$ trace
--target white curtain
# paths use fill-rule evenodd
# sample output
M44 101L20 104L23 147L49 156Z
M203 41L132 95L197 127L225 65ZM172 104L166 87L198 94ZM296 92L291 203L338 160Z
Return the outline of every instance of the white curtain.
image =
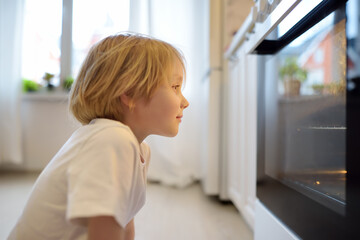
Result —
M20 105L21 83L21 55L23 16L24 0L0 0L0 163L22 163L21 130Z
M164 184L180 187L186 186L201 178L200 158L201 138L201 113L199 94L200 81L204 74L206 66L204 63L207 58L206 54L207 50L204 44L206 34L204 34L205 25L204 14L205 9L203 5L206 0L199 0L195 1L191 0L174 1L164 0L131 0L130 29L132 31L148 34L172 44L183 52L185 56L187 64L187 77L184 95L191 104L184 112L184 116L183 121L180 125L179 135L174 138L168 138L157 136L150 136L145 141L150 145L152 153L152 157L148 175L149 180L159 181Z

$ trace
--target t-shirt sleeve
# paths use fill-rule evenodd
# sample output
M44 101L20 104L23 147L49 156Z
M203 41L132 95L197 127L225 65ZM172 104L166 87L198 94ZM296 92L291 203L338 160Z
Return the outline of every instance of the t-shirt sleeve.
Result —
M125 227L132 218L133 211L131 204L131 195L134 169L138 151L136 144L129 135L129 133L119 128L108 128L99 132L89 139L82 147L67 171L68 187L68 191L66 217L71 222L86 225L88 217L99 216L113 216L122 227Z

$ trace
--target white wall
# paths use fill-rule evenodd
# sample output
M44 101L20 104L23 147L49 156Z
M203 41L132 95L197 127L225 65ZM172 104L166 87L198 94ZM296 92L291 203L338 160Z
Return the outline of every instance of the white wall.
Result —
M54 94L50 95L38 94L28 94L23 96L21 105L22 145L23 162L18 165L3 165L2 168L9 169L13 169L31 171L41 171L61 147L71 135L74 130L80 126L80 124L71 119L67 109L67 97L65 93L59 94Z

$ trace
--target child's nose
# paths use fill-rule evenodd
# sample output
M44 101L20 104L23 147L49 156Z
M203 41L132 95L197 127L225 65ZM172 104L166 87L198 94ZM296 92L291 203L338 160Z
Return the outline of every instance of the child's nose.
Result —
M183 95L182 97L181 108L185 109L186 108L189 106L189 102L187 100Z

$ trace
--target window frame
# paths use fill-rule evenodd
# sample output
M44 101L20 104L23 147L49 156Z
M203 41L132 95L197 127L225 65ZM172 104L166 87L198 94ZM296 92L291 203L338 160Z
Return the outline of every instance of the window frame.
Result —
M59 86L56 87L58 88L62 88L65 79L72 74L72 35L73 13L73 0L63 0L62 2L63 6L62 15L62 25L61 44L60 49L61 53L60 62L60 79Z

